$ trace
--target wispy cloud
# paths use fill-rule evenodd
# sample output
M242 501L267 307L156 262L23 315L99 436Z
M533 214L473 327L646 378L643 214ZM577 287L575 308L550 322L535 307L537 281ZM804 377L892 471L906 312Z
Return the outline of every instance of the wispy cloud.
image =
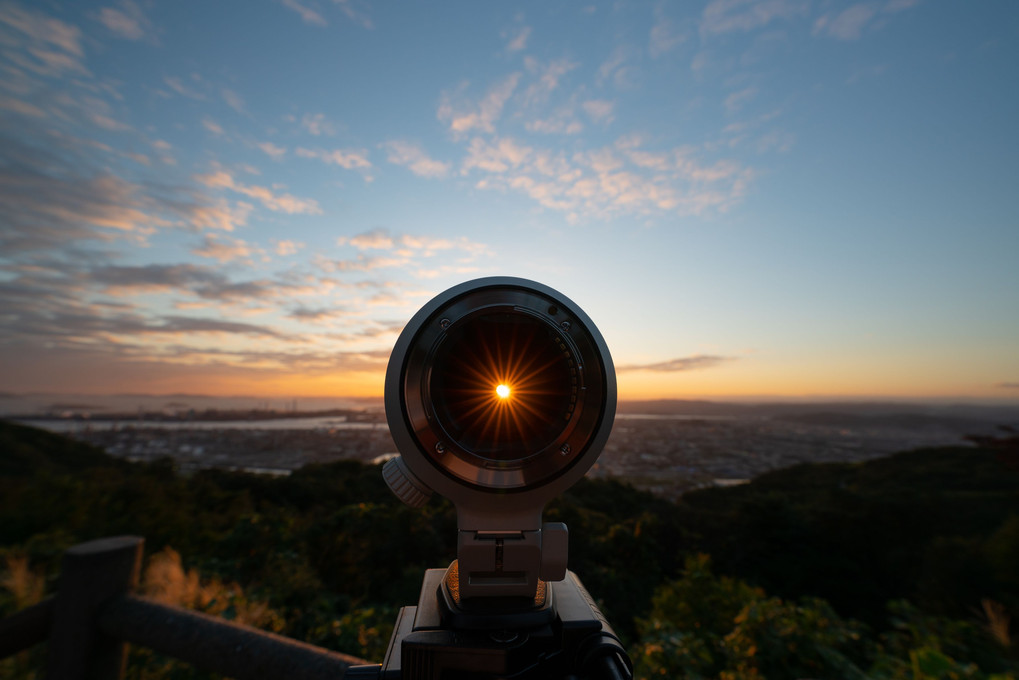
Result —
M521 192L546 208L566 213L569 220L590 217L603 219L622 214L644 214L661 213L700 214L710 210L725 210L741 198L753 171L734 161L718 161L712 164L703 163L691 149L679 148L664 152L652 153L640 149L640 139L629 137L618 140L615 146L571 154L533 148L510 139L473 139L461 172L483 174L475 186L481 189Z
M854 4L841 10L837 10L826 13L815 20L812 31L813 35L826 35L842 41L853 41L858 39L867 31L884 23L878 20L878 16L894 14L913 8L919 4L919 0L887 0L883 2L865 2Z
M202 257L211 258L223 263L239 260L250 262L253 257L258 256L264 257L264 251L240 239L235 239L206 234L201 245L195 248L191 252Z
M87 273L91 282L102 287L106 293L116 296L133 296L142 293L181 293L211 300L255 299L269 297L280 287L270 280L232 281L223 273L214 267L190 264L150 264L137 266L107 265L94 268Z
M737 113L744 105L755 97L758 91L757 87L747 87L732 93L727 96L724 103L726 111L730 114Z
M294 319L305 322L318 322L335 319L347 313L347 309L334 307L320 308L309 308L300 306L288 312L287 316Z
M239 113L245 113L245 104L243 98L234 91L229 89L221 89L221 96L226 104Z
M367 256L362 253L351 259L332 259L320 257L315 260L316 265L326 272L366 272L381 269L401 268L409 264L409 258L405 257L371 256Z
M391 163L406 167L412 171L415 175L434 178L447 176L451 164L433 159L419 146L409 142L398 140L393 140L384 143L380 146L387 151L387 160Z
M511 31L507 31L502 36L508 40L506 47L507 52L517 52L526 48L528 39L532 31L531 27L527 26L521 26Z
M594 122L607 124L613 122L615 102L610 100L596 99L591 99L583 102L581 106L585 112Z
M364 149L335 149L331 150L319 149L309 149L300 147L294 152L298 157L316 159L329 164L335 165L350 170L359 170L369 182L371 178L367 171L372 168L372 164L368 158L368 152Z
M461 237L453 239L409 234L393 235L385 228L377 228L352 236L345 236L337 238L337 245L343 246L349 245L361 250L391 250L404 257L417 256L431 257L443 251L460 250L473 257L490 254L489 248L484 244Z
M347 18L353 22L367 29L372 29L374 25L372 20L364 8L367 4L356 0L332 0L336 4Z
M809 8L809 3L805 0L711 0L702 12L700 31L702 35L708 36L734 32L747 32L764 27L776 20L805 16Z
M82 35L79 28L55 18L24 8L14 3L5 3L0 6L0 27L5 28L0 43L0 51L9 65L42 77L61 77L67 75L88 75L89 71L84 64L85 53L82 44Z
M256 146L265 153L275 160L280 160L287 153L287 149L268 141L265 142L257 143Z
M207 117L202 120L202 126L209 132L217 136L221 136L225 134L224 128L217 122L210 118Z
M138 5L131 0L120 0L115 7L105 7L100 10L98 19L107 29L124 39L136 41L141 40L151 33L153 29L152 24Z
M291 240L273 240L273 250L277 255L284 256L294 255L306 245L302 242L299 242Z
M638 82L640 71L638 66L640 55L639 51L629 45L618 45L599 66L595 83L598 88L611 85L618 90L633 90Z
M617 372L635 372L639 371L652 372L662 372L667 373L706 369L736 360L734 357L707 355L696 355L691 357L677 358L666 361L646 364L632 364L615 367Z
M463 135L475 129L491 133L495 131L494 125L501 115L506 102L513 93L520 79L520 73L512 73L489 89L487 93L479 102L474 103L464 98L465 84L452 93L443 93L437 115L439 120L448 123L450 131L457 135Z
M298 0L280 0L282 5L298 13L303 21L308 24L320 26L327 26L328 22L319 12L303 3Z
M300 122L302 127L309 133L315 136L334 136L336 132L334 124L326 118L325 114L321 113L315 114L307 114L303 115Z
M877 8L871 3L863 3L853 5L842 11L835 14L822 16L815 22L813 31L815 35L823 33L840 40L849 41L858 39L866 26L877 13Z
M492 251L487 245L464 237L446 238L415 234L393 234L385 228L377 228L351 236L342 236L337 239L337 246L350 246L360 251L355 257L347 259L330 259L320 257L316 263L322 270L330 272L355 271L368 271L395 267L414 272L418 278L431 278L442 273L463 273L476 271L474 264L479 258L492 256ZM445 258L442 264L434 264L431 260L441 254ZM379 254L366 254L372 250Z
M533 58L529 57L525 59L525 65L530 73L536 77L535 81L528 86L524 93L524 101L525 105L544 102L554 91L558 89L565 75L577 68L579 64L568 59L556 59L544 64Z
M196 100L203 101L207 99L206 95L185 82L181 77L174 76L172 77L164 77L164 82L171 90L184 97Z
M388 230L381 228L375 228L375 229L352 236L342 236L337 238L337 245L343 246L350 245L360 250L388 250L393 248L395 243L394 239L390 234Z
M206 187L218 189L228 189L259 201L267 208L273 211L289 214L321 214L321 209L316 200L308 198L301 198L288 194L278 194L266 187L251 185L247 185L237 182L231 174L223 169L207 175L198 175L193 178Z
M676 27L675 23L668 15L665 10L666 6L664 3L658 3L654 9L654 23L651 29L649 39L649 52L651 57L655 59L659 58L670 52L685 41L687 36Z

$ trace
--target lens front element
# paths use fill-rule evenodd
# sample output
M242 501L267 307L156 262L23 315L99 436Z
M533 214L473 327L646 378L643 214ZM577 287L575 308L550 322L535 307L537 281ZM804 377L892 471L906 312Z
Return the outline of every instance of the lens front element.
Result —
M551 324L524 312L479 315L462 320L448 331L437 347L433 356L428 392L438 424L450 440L466 452L491 461L521 460L545 449L557 439L568 423L577 398L577 370L575 361L566 341Z
M562 476L582 459L593 441L602 445L614 411L614 383L607 351L598 333L588 329L589 321L564 298L553 298L537 285L501 285L475 287L459 295L450 295L405 329L409 341L398 343L395 360L402 378L399 385L403 419L390 422L400 441L405 430L432 468L460 483L484 490L522 491L542 486Z

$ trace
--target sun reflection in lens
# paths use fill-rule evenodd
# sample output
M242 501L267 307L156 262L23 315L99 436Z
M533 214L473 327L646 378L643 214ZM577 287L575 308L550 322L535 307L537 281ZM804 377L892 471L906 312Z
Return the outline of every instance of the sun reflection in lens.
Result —
M435 357L430 389L439 422L448 435L462 447L479 455L497 460L515 460L540 451L551 443L564 429L576 399L576 372L571 355L544 323L518 314L495 313L478 317L454 329Z

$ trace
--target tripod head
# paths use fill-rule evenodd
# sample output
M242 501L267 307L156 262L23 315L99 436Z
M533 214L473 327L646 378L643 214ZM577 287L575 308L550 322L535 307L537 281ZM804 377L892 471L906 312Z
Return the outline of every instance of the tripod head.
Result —
M560 581L566 576L569 536L563 523L542 524L541 517L545 504L581 478L596 460L609 435L616 406L615 374L608 348L593 322L574 302L547 286L519 278L495 277L471 281L449 289L429 302L410 320L395 345L386 374L385 403L390 429L401 455L388 463L383 474L392 491L411 506L423 505L433 490L450 499L457 508L459 535L456 587L458 599L499 598L535 599L541 581Z

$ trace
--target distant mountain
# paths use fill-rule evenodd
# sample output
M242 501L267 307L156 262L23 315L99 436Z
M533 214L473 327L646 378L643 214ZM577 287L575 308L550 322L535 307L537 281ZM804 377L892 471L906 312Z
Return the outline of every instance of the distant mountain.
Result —
M666 400L620 401L616 413L627 414L753 417L792 419L803 418L820 425L826 418L831 425L842 419L860 426L862 419L888 419L885 423L888 427L897 419L902 426L911 427L929 426L936 422L949 423L952 428L973 426L1002 425L1019 427L1019 405L992 405L957 403L953 404L930 404L902 402L841 402L835 401L813 402L768 402L750 403L717 401L665 399Z

